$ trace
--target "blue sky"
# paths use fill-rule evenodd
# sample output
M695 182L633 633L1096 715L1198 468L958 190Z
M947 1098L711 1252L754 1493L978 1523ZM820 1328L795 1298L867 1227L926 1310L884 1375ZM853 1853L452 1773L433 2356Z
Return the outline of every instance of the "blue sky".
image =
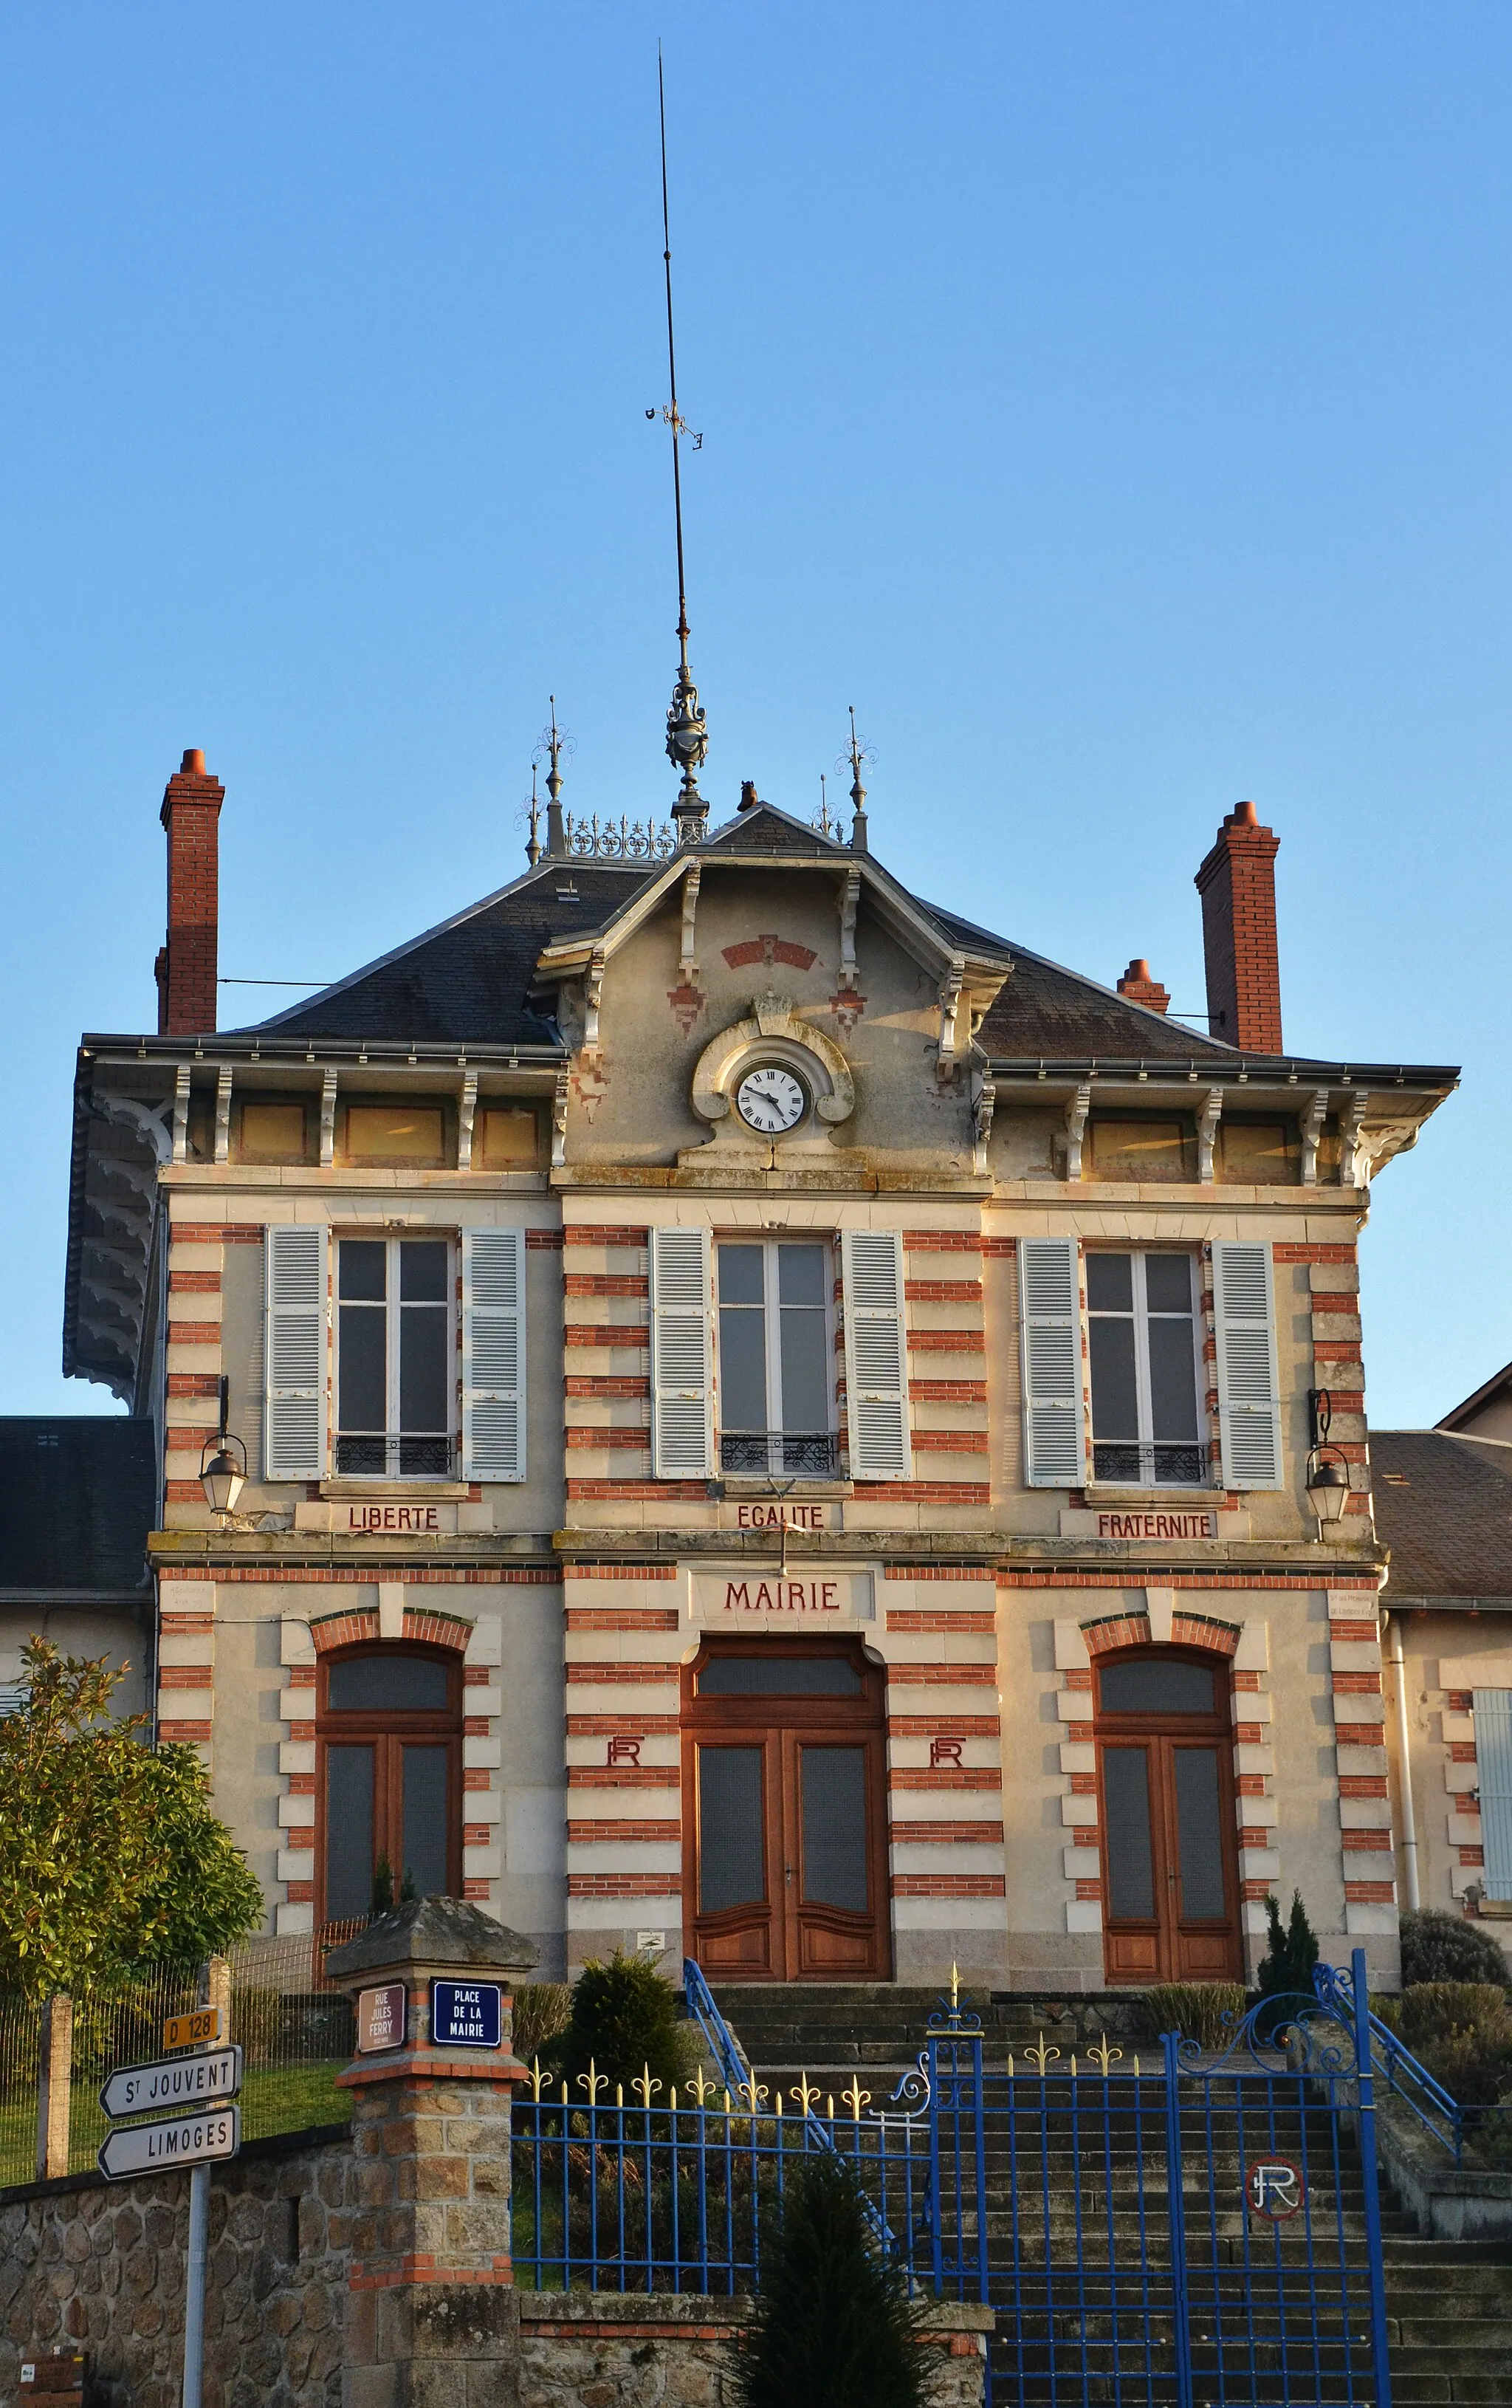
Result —
M107 1396L59 1372L70 1075L78 1031L150 1026L164 909L159 797L186 744L224 779L221 971L273 979L335 977L501 882L523 863L517 814L550 690L577 740L568 797L579 810L664 813L674 786L660 743L676 654L665 443L644 412L664 397L654 45L666 38L682 398L706 444L686 473L692 658L712 727L706 787L723 811L747 776L788 809L814 808L854 705L872 743L873 847L920 891L1105 980L1145 953L1180 1006L1204 1004L1195 867L1224 810L1249 796L1277 831L1286 1041L1334 1056L1464 1064L1466 1086L1378 1183L1364 1256L1368 1389L1377 1421L1430 1421L1512 1354L1502 1036L1508 840L1510 13L1491 6L965 5L554 6L103 7L13 0L0 25L0 260L7 333L1 393L0 805L5 833L8 1299L0 1343L0 1412L107 1410ZM225 989L228 1025L291 999Z

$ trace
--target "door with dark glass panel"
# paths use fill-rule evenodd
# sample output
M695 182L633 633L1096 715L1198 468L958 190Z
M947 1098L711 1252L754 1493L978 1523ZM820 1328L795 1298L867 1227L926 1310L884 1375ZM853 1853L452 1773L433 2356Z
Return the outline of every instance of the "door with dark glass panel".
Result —
M684 1676L685 1897L691 1901L692 1953L710 1977L738 1980L885 1979L891 1966L885 1886L884 1675L853 1641L794 1643L753 1640L708 1644Z
M1097 1665L1096 1728L1104 1889L1105 1973L1110 1984L1241 1979L1243 1975L1227 1662L1172 1652L1149 1652L1105 1660Z
M317 1694L316 1846L317 1911L320 1921L344 1921L368 1915L386 1886L395 1902L405 1894L461 1896L461 1672L454 1659L436 1652L392 1646L322 1659Z

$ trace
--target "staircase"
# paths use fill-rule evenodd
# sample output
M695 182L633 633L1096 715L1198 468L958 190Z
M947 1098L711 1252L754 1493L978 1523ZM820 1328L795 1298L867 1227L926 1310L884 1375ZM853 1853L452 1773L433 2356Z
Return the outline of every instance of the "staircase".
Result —
M1138 2002L1128 1995L1063 1998L963 1994L983 2020L985 2067L1002 2071L1040 2038L1062 2056L1048 2068L1046 2117L1034 2114L1032 2153L1020 2117L995 2106L987 2116L988 2246L998 2327L991 2352L995 2401L1039 2408L1085 2401L1174 2402L1177 2397L1171 2322L1163 2084L1158 2046L1138 2036ZM1205 2131L1200 2112L1182 2109L1182 2157L1194 2403L1285 2402L1285 2408L1372 2397L1362 2176L1352 2143L1342 2134L1337 2191L1333 2188L1332 2119L1323 2108L1303 2112L1281 2093L1264 2143L1272 2152L1309 2162L1314 2252L1288 2226L1260 2230L1242 2206L1237 2135ZM1462 2402L1512 2408L1512 2244L1425 2241L1391 2195L1382 2194L1382 2227L1389 2347L1395 2408ZM854 2082L882 2109L901 2074L918 2062L939 1991L893 1985L724 1985L714 1995L768 2092L790 2091L801 2073L837 2099ZM1126 2075L1141 2055L1140 2104L1074 2136L1069 2059L1105 2033ZM1248 2315L1235 2306L1248 2281Z

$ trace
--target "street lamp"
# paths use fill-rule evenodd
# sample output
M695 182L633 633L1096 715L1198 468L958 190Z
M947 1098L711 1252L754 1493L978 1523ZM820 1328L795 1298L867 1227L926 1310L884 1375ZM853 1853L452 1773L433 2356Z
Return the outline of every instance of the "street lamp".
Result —
M207 1503L218 1515L233 1512L247 1478L247 1455L244 1442L228 1429L229 1379L223 1375L220 1383L220 1423L216 1438L204 1443L199 1477Z
M1312 1442L1306 1468L1305 1489L1319 1526L1339 1524L1345 1514L1350 1491L1348 1464L1339 1450L1327 1443L1332 1416L1332 1400L1328 1390L1309 1391Z

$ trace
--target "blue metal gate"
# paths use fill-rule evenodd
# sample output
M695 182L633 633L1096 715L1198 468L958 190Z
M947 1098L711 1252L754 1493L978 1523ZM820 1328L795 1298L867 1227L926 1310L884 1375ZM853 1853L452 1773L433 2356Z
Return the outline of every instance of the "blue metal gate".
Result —
M931 2266L937 2290L990 2301L999 2313L991 2363L992 2399L1056 2408L1096 2402L1165 2408L1391 2408L1379 2213L1376 2170L1371 2029L1362 1952L1355 1952L1351 1981L1320 1968L1318 1996L1261 2002L1215 2053L1171 2033L1148 2061L1103 2043L1088 2055L1040 2042L1006 2067L984 2066L980 2024L955 2006L935 2017L918 2076L929 2083Z

